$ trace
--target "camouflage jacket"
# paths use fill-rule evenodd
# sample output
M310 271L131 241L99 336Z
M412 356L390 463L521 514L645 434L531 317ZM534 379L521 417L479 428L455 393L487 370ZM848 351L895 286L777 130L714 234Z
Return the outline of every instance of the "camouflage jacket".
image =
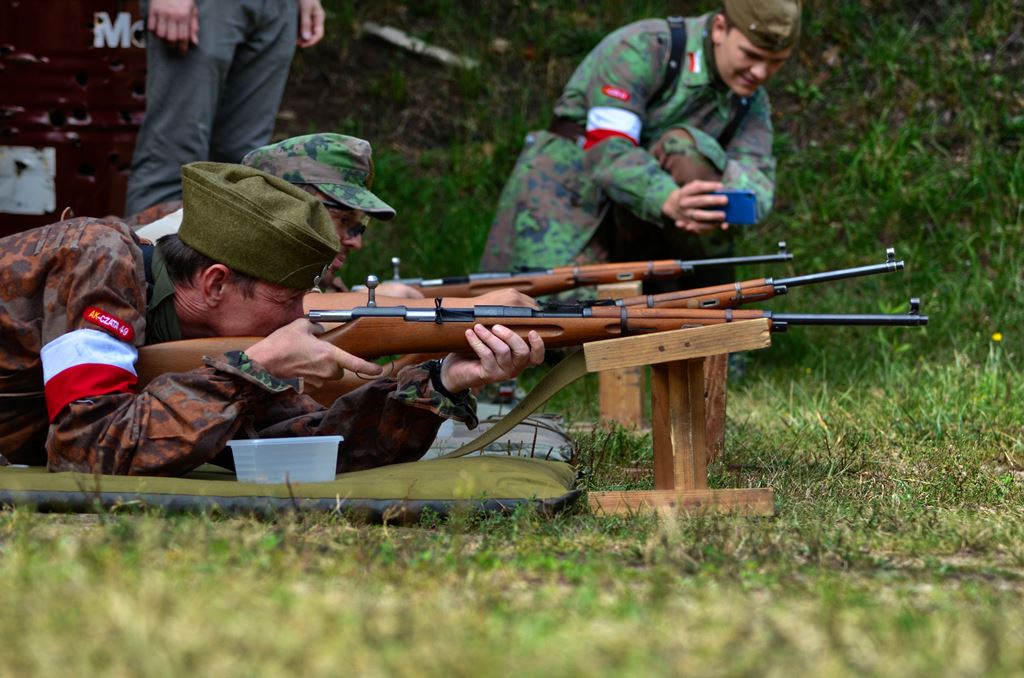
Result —
M547 131L532 132L503 191L481 263L484 270L499 270L514 266L555 266L568 264L586 245L612 201L647 222L661 223L661 208L676 184L649 151L669 130L684 129L694 138L698 152L721 173L726 187L753 189L757 195L759 218L765 218L773 204L775 161L771 153L773 136L767 92L760 88L750 99L750 107L724 150L717 140L739 109L741 99L720 82L707 53L709 43L704 33L712 14L686 20L687 41L682 68L673 86L654 102L648 101L662 86L670 53L670 29L664 19L648 19L624 26L607 36L581 63L568 82L554 109L555 117L574 122L587 130L586 147Z
M183 473L215 458L232 438L339 434L345 437L338 463L338 472L418 459L428 449L443 418L449 416L475 426L475 402L451 402L432 390L426 368L408 367L394 379L376 380L324 407L274 377L239 351L205 358L204 365L188 372L162 375L140 389L135 387L137 347L145 343L147 287L143 254L129 227L119 221L77 218L0 239L0 450L11 463L46 464L51 469L123 474L173 475Z

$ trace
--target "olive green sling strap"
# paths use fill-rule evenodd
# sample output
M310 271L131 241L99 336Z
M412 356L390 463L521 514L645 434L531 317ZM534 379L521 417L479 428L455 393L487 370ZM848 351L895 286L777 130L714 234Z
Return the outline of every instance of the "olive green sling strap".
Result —
M560 362L537 384L535 388L504 417L482 434L455 450L439 456L439 458L447 458L462 457L485 447L505 434L531 414L563 388L585 375L587 371L584 351L577 351Z

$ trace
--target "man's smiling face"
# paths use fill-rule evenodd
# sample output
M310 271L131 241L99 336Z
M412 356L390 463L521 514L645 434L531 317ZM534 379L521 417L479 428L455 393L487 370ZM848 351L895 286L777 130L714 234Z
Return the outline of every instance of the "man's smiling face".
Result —
M715 52L715 63L721 78L732 91L741 96L750 96L776 74L792 53L792 47L777 52L773 52L754 46L740 30L730 25L723 14L717 14L712 20L712 41Z

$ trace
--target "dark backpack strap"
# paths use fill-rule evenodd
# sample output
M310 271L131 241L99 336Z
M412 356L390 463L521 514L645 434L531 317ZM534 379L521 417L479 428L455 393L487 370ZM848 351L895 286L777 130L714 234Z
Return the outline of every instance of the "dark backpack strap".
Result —
M750 108L750 97L742 97L738 107L733 117L718 138L718 142L723 150L728 146L735 134L740 124L746 115Z
M657 102L672 86L675 82L681 69L683 56L686 45L686 31L684 18L680 16L672 16L667 19L670 31L670 55L663 82L656 92L648 99L647 104L648 108Z

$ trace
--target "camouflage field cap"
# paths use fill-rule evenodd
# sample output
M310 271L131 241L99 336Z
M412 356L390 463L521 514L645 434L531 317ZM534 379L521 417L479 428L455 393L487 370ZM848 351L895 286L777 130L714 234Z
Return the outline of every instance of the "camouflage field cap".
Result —
M355 137L329 133L322 133L295 137L250 151L242 160L243 165L256 168L297 185L312 185L345 206L364 211L377 219L388 220L396 215L394 209L370 191L374 175L371 146L367 141Z
M799 37L801 24L801 0L724 0L724 8L725 14L736 28L756 47L773 52L779 52L793 46Z
M208 257L237 271L264 281L295 289L309 289L326 264L332 261L340 247L335 227L326 209L315 197L282 179L243 165L207 162L195 162L182 167L182 179L184 211L179 236L182 242Z

